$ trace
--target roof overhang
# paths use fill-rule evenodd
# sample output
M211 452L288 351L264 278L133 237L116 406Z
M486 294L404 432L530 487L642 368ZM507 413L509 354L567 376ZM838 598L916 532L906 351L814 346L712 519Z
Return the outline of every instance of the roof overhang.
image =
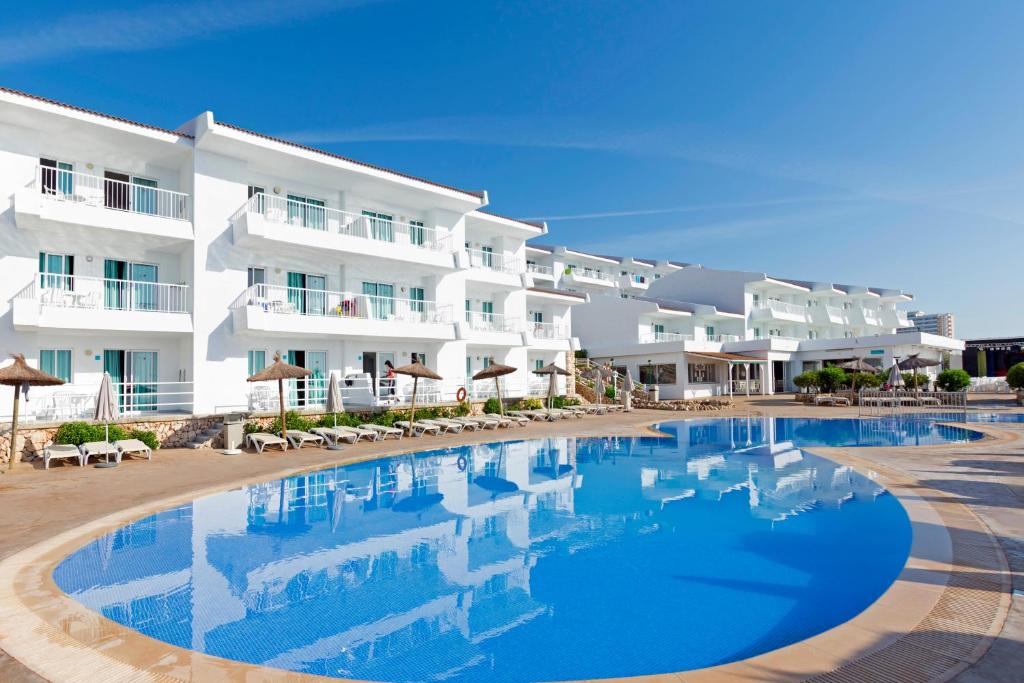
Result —
M725 362L733 364L767 363L768 359L732 353L720 352L701 352L685 351L686 356L693 357L703 358L714 361Z

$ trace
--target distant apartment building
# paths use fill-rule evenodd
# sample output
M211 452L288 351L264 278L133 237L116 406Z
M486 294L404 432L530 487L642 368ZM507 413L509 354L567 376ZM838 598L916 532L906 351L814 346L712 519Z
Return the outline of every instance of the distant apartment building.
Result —
M912 323L914 328L927 333L942 336L951 337L955 337L954 316L952 313L926 313L923 311L913 311L908 313L908 319Z

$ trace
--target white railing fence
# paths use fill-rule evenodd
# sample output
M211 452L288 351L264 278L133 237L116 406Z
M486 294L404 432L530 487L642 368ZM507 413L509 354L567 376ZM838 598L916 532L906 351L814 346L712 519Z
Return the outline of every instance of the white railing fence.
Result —
M467 251L470 267L475 268L492 270L498 272L517 275L523 273L525 269L522 261L507 254L479 249L468 248Z
M590 268L579 267L569 269L569 272L576 277L585 277L591 279L598 280L603 282L614 283L616 280L615 276L610 273L607 273Z
M271 222L387 243L402 244L437 251L451 251L451 235L445 231L416 223L398 221L385 217L363 215L262 193L256 193L245 204L246 213L261 215Z
M935 392L904 390L861 389L858 393L859 414L869 416L935 410L948 410L965 411L967 407L967 392Z
M534 263L526 263L526 271L538 275L549 277L553 277L554 273L552 267Z
M451 305L440 306L434 301L390 297L276 285L259 284L248 287L236 300L232 307L256 306L273 313L418 323L451 323Z
M118 180L51 167L37 166L33 186L46 196L54 200L81 204L177 220L190 220L190 195L140 183Z
M570 338L570 332L568 326L561 324L549 322L542 322L528 321L527 328L535 339L560 340Z
M91 420L95 414L96 402L100 386L98 382L94 384L66 384L53 387L37 387L30 389L28 399L20 408L20 415L25 419L40 421ZM123 416L139 417L152 413L191 413L193 409L193 382L114 382L114 389L119 398L119 409ZM10 408L8 405L0 415L0 419L10 419Z
M695 341L694 335L670 332L648 332L640 335L639 343L655 343L666 342L689 341Z
M1010 393L1010 388L1005 378L1001 377L972 377L968 391L980 393Z
M521 319L502 314L473 311L468 311L466 314L466 322L470 329L477 331L484 331L507 332L512 333L519 332L522 328L522 323Z
M35 300L43 307L175 313L189 313L188 286L178 284L143 282L126 280L45 273L36 274L34 281L17 294L15 298Z
M769 310L780 313L792 315L803 316L807 315L807 309L805 305L794 304L770 299L756 303L755 308L761 310Z

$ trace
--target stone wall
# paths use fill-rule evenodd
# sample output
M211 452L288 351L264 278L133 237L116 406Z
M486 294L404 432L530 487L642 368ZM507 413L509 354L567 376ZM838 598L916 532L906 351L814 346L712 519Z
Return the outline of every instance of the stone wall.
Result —
M116 423L124 429L151 431L155 433L162 447L169 448L183 447L201 432L219 425L223 418L219 416L193 417L179 417L170 418L143 418L127 420L120 420ZM59 424L36 425L30 422L19 424L18 437L18 449L21 454L21 461L29 460L37 455L41 456L44 448L54 440ZM9 422L0 427L0 464L5 470L9 459L11 435Z

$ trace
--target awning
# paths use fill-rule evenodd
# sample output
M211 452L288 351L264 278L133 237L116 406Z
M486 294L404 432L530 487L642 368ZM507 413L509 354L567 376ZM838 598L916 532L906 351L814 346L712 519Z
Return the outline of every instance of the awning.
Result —
M691 357L705 358L709 360L727 362L731 364L743 364L766 363L769 361L764 358L758 358L741 354L728 353L722 352L697 352L685 351L686 356Z

